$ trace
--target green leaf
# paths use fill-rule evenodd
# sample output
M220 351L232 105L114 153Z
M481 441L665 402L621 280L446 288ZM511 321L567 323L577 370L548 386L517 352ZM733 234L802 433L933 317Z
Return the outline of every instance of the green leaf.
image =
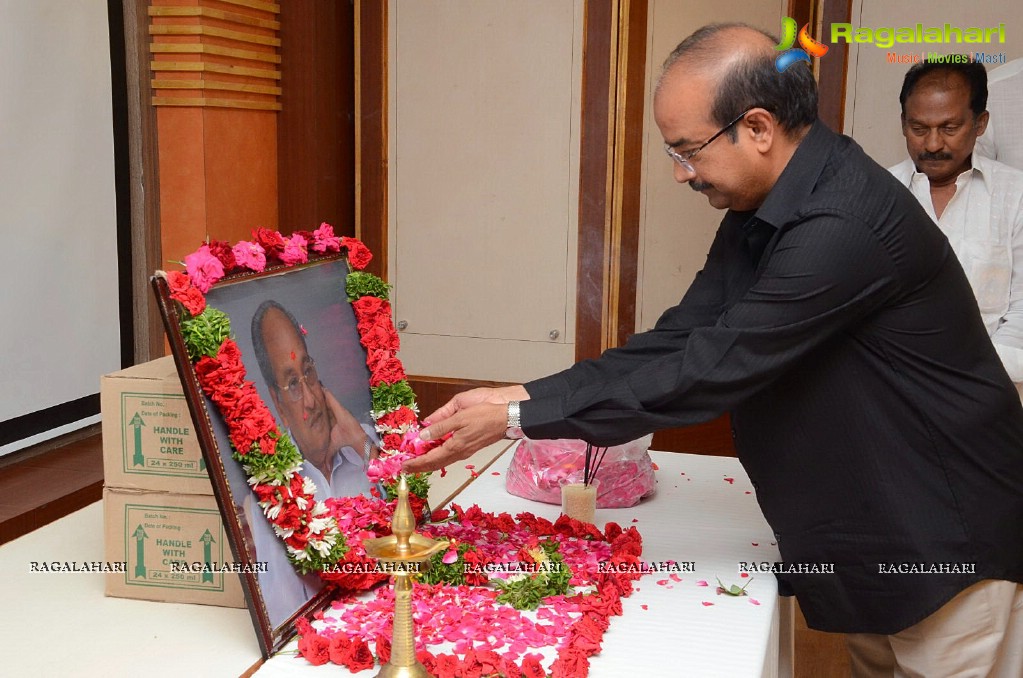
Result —
M202 314L182 321L180 327L189 357L192 362L199 360L202 356L216 357L223 341L231 335L230 319L223 311L207 306Z
M407 380L403 380L393 384L382 384L371 388L372 400L372 410L377 411L390 412L402 406L406 406L415 409L415 394Z
M349 301L355 301L363 296L371 296L386 300L389 298L389 292L392 287L376 275L366 272L354 271L349 273L346 277L345 291Z
M751 577L741 589L738 585L733 585L726 587L718 577L717 581L719 585L718 590L721 593L732 596L741 596L748 595L745 589L753 580Z

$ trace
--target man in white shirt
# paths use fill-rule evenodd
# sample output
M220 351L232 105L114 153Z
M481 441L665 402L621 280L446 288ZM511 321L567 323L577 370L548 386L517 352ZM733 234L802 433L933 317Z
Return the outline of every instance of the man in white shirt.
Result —
M977 152L1023 171L1023 58L1014 60L991 71L988 75L988 90L989 94L987 108L990 114L987 132L977 140Z
M301 474L316 484L316 501L322 501L328 498L369 494L371 485L366 473L369 460L377 454L375 431L370 423L360 423L320 382L314 359L309 355L301 326L292 314L275 301L267 300L256 310L251 324L254 352L280 423L289 433L304 458ZM262 513L251 492L244 500L244 514L249 527L257 561L267 562L266 571L259 574L261 594L272 626L277 627L323 587L322 580L315 574L300 576L287 559L284 545Z
M910 158L889 169L895 177L907 186L948 238L965 271L973 289L987 330L1008 374L1023 394L1023 203L1023 172L973 152L988 123L986 69L979 63L921 63L907 71L900 97L903 130Z

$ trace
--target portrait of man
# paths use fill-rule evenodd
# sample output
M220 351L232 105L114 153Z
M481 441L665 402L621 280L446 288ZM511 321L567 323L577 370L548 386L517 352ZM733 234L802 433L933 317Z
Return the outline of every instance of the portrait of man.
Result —
M377 454L378 439L370 412L371 397L365 353L360 343L354 315L342 289L347 267L340 261L218 286L209 292L208 303L228 315L248 376L275 417L279 429L290 436L304 459L300 473L316 485L316 500L370 493L371 485L366 474L368 461ZM257 576L259 594L271 626L276 629L324 587L317 574L300 575L288 560L286 548L264 515L239 463L232 458L226 428L219 417L211 417L235 515L227 518L238 521L243 543L235 548L263 567Z

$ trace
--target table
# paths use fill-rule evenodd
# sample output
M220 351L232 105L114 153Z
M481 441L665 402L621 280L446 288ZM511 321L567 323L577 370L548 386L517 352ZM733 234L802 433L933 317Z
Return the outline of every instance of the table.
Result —
M700 677L788 676L792 675L792 600L779 598L774 575L754 575L746 598L715 595L717 576L727 585L749 581L739 577L739 562L781 560L769 529L753 497L751 484L736 459L685 454L651 452L657 467L658 488L655 496L630 509L597 509L597 525L613 520L627 527L634 524L644 537L643 560L691 563L694 571L681 573L678 584L665 576L649 575L638 581L638 590L623 602L624 616L613 619L600 654L590 658L592 678L618 678L629 675L658 675L671 666L671 674ZM486 511L516 513L526 510L553 520L561 512L558 506L540 504L509 495L504 490L504 474L512 455L507 453L453 499L464 507L477 503ZM293 656L284 653L269 659L256 673L257 678L313 676L318 669ZM376 670L360 672L359 677L375 675Z
M82 678L177 678L184 675L207 676L239 676L262 663L258 641L247 609L156 602L106 597L104 573L31 572L31 563L56 562L96 563L105 561L102 500L0 547L0 576L4 584L0 634L7 649L0 661L0 676L74 676ZM430 503L438 507L445 503L472 479L464 461L441 478L437 473L431 483ZM504 442L483 449L468 460L482 470L511 444Z

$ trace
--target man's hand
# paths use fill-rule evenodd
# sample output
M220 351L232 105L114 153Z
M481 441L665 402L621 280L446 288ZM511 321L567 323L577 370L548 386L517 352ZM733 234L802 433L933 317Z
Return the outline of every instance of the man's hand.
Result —
M478 388L459 393L446 404L422 420L424 425L428 426L447 419L456 413L480 404L486 403L506 405L513 400L519 401L529 399L529 395L523 386L519 385L497 388ZM440 437L434 434L433 438Z
M436 421L419 433L423 440L439 439L451 431L452 437L439 447L424 455L408 461L402 466L405 473L427 472L438 469L455 461L467 458L479 450L504 438L507 427L507 403L482 402L459 410L441 421Z
M364 445L368 437L358 420L346 409L339 403L330 391L324 388L325 399L333 422L331 430L331 449L335 451L343 447L352 448L362 456L364 449Z

